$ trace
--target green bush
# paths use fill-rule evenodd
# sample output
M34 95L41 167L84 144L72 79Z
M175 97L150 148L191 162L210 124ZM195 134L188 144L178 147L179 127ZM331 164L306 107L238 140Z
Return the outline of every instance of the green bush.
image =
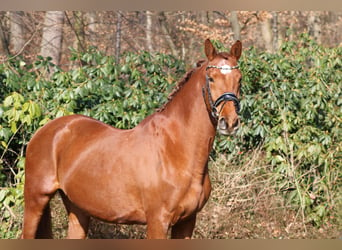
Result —
M298 42L287 42L282 45L279 52L275 54L260 52L253 48L244 51L241 61L241 68L243 75L242 98L241 102L242 114L242 125L237 137L233 139L221 139L218 143L220 152L226 152L235 155L260 147L265 152L267 161L272 165L274 174L279 184L279 190L283 192L289 204L297 205L303 216L307 220L319 225L333 212L335 213L338 206L337 202L341 200L341 145L342 90L341 86L342 78L341 69L342 48L326 48L319 45L312 40L304 33Z
M218 136L215 145L215 153L223 154L237 163L244 161L244 156L257 149L263 152L265 162L271 166L272 176L277 182L278 190L289 205L298 209L305 223L310 222L318 226L337 214L341 199L341 108L341 60L342 48L327 48L320 46L303 34L298 42L285 42L277 53L273 54L259 51L252 47L244 51L240 63L243 79L241 106L242 125L235 138ZM0 237L17 237L20 230L20 220L17 214L22 214L22 196L25 148L28 141L36 130L50 120L60 116L76 113L87 115L119 128L133 128L144 118L167 101L167 95L185 73L185 66L183 62L169 55L144 52L123 54L120 65L116 63L114 57L104 55L95 48L90 48L87 52L81 53L73 50L70 60L75 68L66 71L53 65L50 58L38 57L34 64L27 64L20 58L13 59L0 65L0 96L3 101L0 105L0 204L1 221Z

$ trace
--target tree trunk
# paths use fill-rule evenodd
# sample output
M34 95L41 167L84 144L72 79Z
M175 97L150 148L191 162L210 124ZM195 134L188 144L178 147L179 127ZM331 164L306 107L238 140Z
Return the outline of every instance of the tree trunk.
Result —
M24 12L22 11L12 11L14 12L10 12L10 42L11 54L15 54L20 52L24 46L25 42L24 38L23 21Z
M45 57L50 56L52 59L52 64L59 65L61 53L62 45L63 32L64 16L64 11L46 11L45 17L42 37L41 48L40 54Z
M85 34L84 30L83 13L80 11L73 11L74 22L74 26L73 28L77 39L76 39L75 43L77 50L85 51L86 46L85 45Z
M96 40L97 24L96 20L97 16L96 12L95 11L85 12L85 18L87 22L88 25L87 26L89 33L89 38L88 43L91 45L95 45Z
M293 41L295 39L296 23L295 21L291 21L289 27L290 33L287 37L289 41ZM295 17L298 21L298 17L299 15L297 11L290 11L290 17Z
M121 35L122 29L121 31L122 21L122 15L121 11L118 11L117 14L116 32L116 36L115 51L115 56L116 62L119 62L120 57L121 43Z
M152 12L150 11L146 11L146 43L148 51L151 52L153 51L152 34Z
M0 42L1 48L0 53L2 49L3 52L4 50L4 54L8 56L10 55L9 46L9 40L7 35L6 34L6 26L4 19L5 19L7 14L3 12L0 17Z
M184 41L184 39L181 39L181 60L185 61L183 60L185 60L186 52L186 47ZM182 11L180 15L180 17L183 24L185 20L185 12ZM189 42L189 48L191 48L192 39L190 37ZM184 35L185 34L180 35L183 37Z
M270 20L271 19L267 18L265 20L261 22L261 31L263 39L265 44L265 48L268 52L272 52L273 50L273 46L272 42L273 38L272 30Z
M234 40L241 40L241 30L238 18L237 11L231 11L230 20L232 28L234 35Z
M321 24L320 17L318 12L310 12L310 13L308 17L308 27L309 35L311 35L317 43L321 43Z
M273 50L274 52L278 50L279 44L279 38L278 21L278 13L275 11L273 11L272 14L272 23L273 39Z
M170 34L169 30L167 26L167 18L164 12L160 12L159 15L159 22L161 27L162 33L163 34L166 41L168 45L171 50L172 54L177 57L179 56L178 52Z

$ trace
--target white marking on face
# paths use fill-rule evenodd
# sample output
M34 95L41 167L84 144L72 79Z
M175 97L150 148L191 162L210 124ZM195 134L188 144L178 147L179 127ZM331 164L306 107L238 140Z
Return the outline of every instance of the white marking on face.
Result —
M232 67L228 65L223 65L221 68L221 72L222 74L226 74L231 73L232 69Z

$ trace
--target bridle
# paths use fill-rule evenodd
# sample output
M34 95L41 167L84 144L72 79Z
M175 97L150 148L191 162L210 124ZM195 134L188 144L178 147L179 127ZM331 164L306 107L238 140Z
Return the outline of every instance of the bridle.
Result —
M219 115L221 112L225 104L229 101L233 101L235 107L236 113L239 113L240 109L240 105L239 100L235 94L231 92L226 92L224 93L214 102L212 98L209 82L214 80L208 77L207 71L209 68L213 68L220 69L222 73L223 72L228 72L234 69L238 69L239 67L238 65L234 66L227 66L229 65L220 66L208 65L206 68L206 82L205 89L203 86L202 91L202 92L204 99L204 100L215 123L217 123ZM217 108L223 101L223 105L218 113ZM206 98L206 91L208 96L206 100ZM210 103L206 103L208 98L208 102Z

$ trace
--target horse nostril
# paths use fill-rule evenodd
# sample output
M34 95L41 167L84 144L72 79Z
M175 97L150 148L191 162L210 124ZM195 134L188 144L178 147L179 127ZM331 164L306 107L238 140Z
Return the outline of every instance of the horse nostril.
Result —
M219 121L219 128L223 130L226 130L228 127L228 125L224 118L220 118Z

